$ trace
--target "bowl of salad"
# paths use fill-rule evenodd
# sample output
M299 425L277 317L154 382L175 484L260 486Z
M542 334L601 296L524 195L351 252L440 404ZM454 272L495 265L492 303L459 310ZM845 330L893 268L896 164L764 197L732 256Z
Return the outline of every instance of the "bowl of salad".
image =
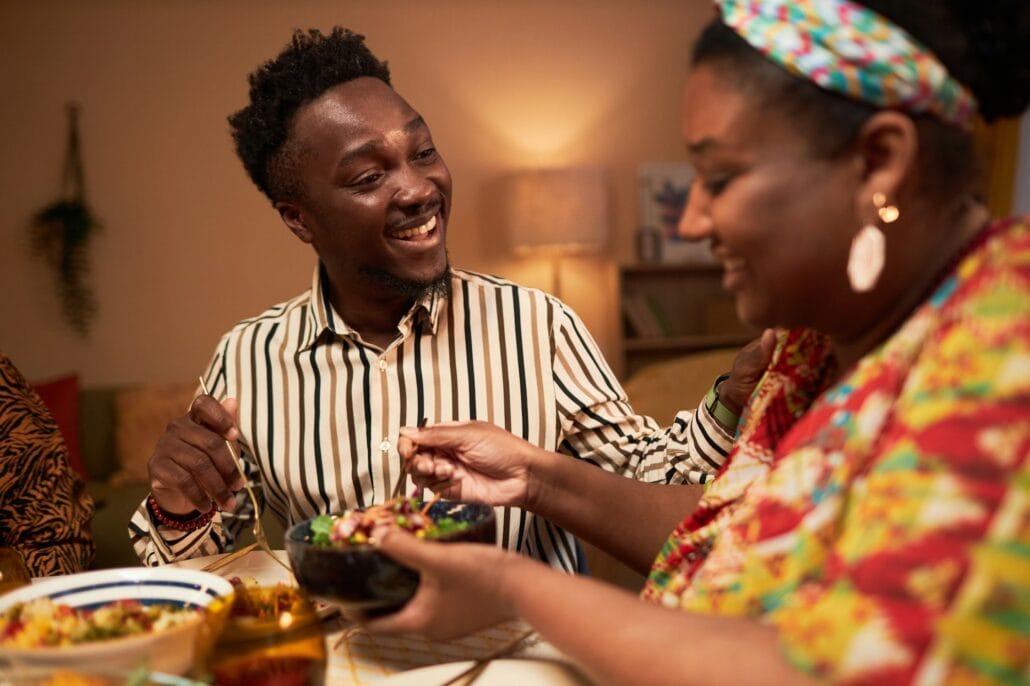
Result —
M0 596L0 667L11 669L47 668L55 670L87 670L102 666L106 669L144 669L182 675L193 669L195 649L207 616L207 608L214 600L232 594L233 588L229 581L210 573L185 569L140 567L102 570L44 579Z
M313 597L338 606L346 617L356 619L385 614L400 608L413 596L418 584L418 574L388 557L379 550L375 536L390 528L402 529L419 538L447 543L470 542L493 544L496 540L495 514L491 506L435 499L427 502L415 497L398 497L383 504L337 514L323 515L297 523L285 533L285 548L298 583Z

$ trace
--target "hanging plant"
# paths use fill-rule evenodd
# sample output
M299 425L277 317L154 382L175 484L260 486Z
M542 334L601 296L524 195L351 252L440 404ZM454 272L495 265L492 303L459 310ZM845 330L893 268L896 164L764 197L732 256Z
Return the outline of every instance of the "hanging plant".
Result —
M81 155L78 128L79 105L70 102L66 108L68 120L68 135L62 177L60 198L37 212L33 217L30 228L33 253L44 258L56 271L58 290L64 316L73 329L81 335L86 337L97 308L95 297L85 280L89 270L88 247L92 238L103 226L90 209L85 197L84 173Z

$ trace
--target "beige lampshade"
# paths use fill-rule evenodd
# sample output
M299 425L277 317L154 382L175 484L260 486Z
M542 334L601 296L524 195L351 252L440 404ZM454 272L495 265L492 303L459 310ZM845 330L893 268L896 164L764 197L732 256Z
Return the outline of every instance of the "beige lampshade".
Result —
M508 176L505 185L505 214L508 239L512 250L518 254L545 252L560 254L586 253L599 251L606 245L609 235L609 204L607 179L603 170L595 168L557 168L521 171Z

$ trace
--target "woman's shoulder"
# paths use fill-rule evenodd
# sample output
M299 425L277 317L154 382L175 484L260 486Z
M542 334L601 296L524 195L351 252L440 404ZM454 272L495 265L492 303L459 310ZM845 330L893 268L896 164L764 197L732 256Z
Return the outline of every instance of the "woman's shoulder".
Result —
M956 267L954 272L933 297L941 306L947 304L962 311L965 316L974 315L981 316L989 313L975 304L989 302L992 313L1025 311L1030 305L1027 295L1030 289L1030 216L994 220L977 239L975 246Z

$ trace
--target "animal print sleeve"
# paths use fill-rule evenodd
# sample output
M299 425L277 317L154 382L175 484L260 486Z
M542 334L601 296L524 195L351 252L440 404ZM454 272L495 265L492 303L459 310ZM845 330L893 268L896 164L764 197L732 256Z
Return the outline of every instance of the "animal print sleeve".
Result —
M12 546L21 552L32 575L37 577L77 572L86 569L92 561L95 551L91 529L94 501L85 493L85 484L70 470L66 449L55 422L42 401L6 356L0 352L0 545Z

